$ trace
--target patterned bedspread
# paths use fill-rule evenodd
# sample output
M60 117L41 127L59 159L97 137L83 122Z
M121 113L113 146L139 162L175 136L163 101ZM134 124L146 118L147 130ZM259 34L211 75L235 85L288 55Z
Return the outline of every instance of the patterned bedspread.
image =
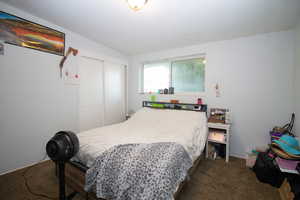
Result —
M179 184L184 180L187 175L188 170L192 165L192 160L184 148L184 147L176 143L154 143L152 144L128 144L115 146L105 152L95 160L94 164L89 169L86 174L86 181L85 190L89 191L94 189L98 198L113 200L171 200Z

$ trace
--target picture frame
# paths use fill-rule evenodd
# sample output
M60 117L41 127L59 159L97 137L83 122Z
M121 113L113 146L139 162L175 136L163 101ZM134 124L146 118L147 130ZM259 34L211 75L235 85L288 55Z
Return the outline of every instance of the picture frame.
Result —
M5 43L32 49L49 53L61 56L64 56L65 50L65 33L56 30L42 25L11 14L5 12L0 10L0 40L4 41Z

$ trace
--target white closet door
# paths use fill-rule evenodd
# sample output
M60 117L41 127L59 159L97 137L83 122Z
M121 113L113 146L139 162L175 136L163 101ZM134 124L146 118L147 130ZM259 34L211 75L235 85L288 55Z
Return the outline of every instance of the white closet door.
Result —
M79 102L79 113L80 131L84 131L105 125L104 124L104 104L103 89L104 91L103 84L103 63L102 61L90 58L81 57L79 64L80 83Z
M105 112L105 125L108 125L121 122L125 120L125 113L126 83L126 79L125 66L111 63L107 62L104 62L104 84Z

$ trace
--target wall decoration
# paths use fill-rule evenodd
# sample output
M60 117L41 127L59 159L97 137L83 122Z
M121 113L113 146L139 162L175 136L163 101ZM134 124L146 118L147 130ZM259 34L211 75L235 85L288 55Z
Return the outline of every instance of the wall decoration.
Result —
M76 57L72 57L72 59L67 59L62 70L62 76L61 80L63 81L65 85L79 85L80 83L80 76L79 71L80 61L80 57L78 56L74 56Z
M80 83L79 67L80 61L79 56L76 56L79 54L79 50L71 47L69 47L67 53L66 51L66 55L61 59L59 66L61 79L62 79L65 85L79 85Z
M62 56L64 55L65 45L65 34L56 30L47 27L24 19L4 12L0 11L0 40L2 40L6 43L28 48L34 49Z
M70 46L66 54L62 59L59 65L60 69L60 75L62 78L62 72L63 66L66 60L71 53L74 55L72 56L76 56L78 54L78 50L71 47Z
M4 55L4 45L1 41L0 44L0 55Z

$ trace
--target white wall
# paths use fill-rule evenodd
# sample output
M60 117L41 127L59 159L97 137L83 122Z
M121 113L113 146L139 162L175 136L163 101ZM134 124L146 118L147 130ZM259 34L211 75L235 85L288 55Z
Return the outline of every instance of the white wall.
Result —
M297 136L300 136L300 22L297 27L295 33L296 31L296 64L295 89L295 93L296 99L295 103L296 109L296 117L295 128Z
M30 49L18 47L11 45L5 44L5 55L0 57L0 161L0 174L4 172L31 164L41 159L45 153L45 145L49 138L53 136L58 130L71 130L76 132L78 129L78 86L64 85L63 81L59 78L59 63L62 57ZM66 33L66 48L71 46L80 50L79 55L94 57L124 64L127 64L127 58L118 52L114 50L93 42L81 36L39 18L35 17L0 2L1 11L2 10Z
M245 152L253 145L266 145L269 141L268 131L275 125L283 125L289 120L293 107L293 97L294 49L294 31L285 31L283 32L271 33L218 42L209 43L202 45L198 45L152 53L133 57L131 61L129 72L129 110L136 110L141 107L142 100L148 98L147 95L142 95L138 94L139 71L143 61L153 61L166 58L197 54L206 53L207 62L206 73L206 93L204 96L205 102L211 107L224 107L229 108L232 112L233 123L230 154L238 156L244 156ZM157 100L170 99L178 99L182 102L196 102L197 96L166 96L160 95ZM216 98L213 87L218 82L221 88L221 97Z

